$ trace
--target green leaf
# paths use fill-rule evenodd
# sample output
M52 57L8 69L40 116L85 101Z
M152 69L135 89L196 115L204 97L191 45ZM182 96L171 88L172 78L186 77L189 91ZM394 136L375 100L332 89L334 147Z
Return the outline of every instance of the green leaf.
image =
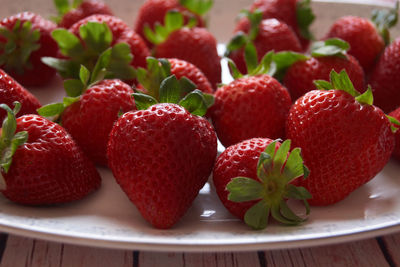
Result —
M80 100L80 97L78 96L76 97L65 97L63 98L63 102L64 108L65 108Z
M79 63L72 61L64 59L61 59L49 57L42 57L41 60L43 63L51 67L56 69L60 74L62 77L67 78L78 78L79 76L79 71L77 71L81 68L79 67Z
M183 27L184 21L183 16L179 11L173 10L169 10L171 11L168 11L164 19L164 26L157 22L154 25L154 31L150 28L148 24L145 25L143 31L144 29L144 34L147 39L152 43L156 45L157 45L165 41L172 32L177 30Z
M59 14L59 15L63 15L67 13L70 9L69 1L67 0L54 0L54 4Z
M63 85L68 97L76 97L81 95L85 88L85 86L80 80L76 79L67 79L69 80L64 80Z
M263 12L260 10L257 9L252 12L248 12L247 15L248 20L249 18L250 24L250 28L248 36L249 41L254 41L258 35L259 31L259 27L261 22L263 18Z
M247 42L247 38L245 34L241 31L240 31L236 33L227 45L226 48L225 56L229 56L231 52L238 50L245 46Z
M246 211L244 218L245 223L254 229L257 230L265 229L268 223L269 213L270 213L270 209L268 205L265 200L261 200Z
M301 200L306 199L311 199L312 197L312 196L308 191L308 190L303 187L298 186L298 187L295 186L291 184L288 184L287 189L287 197L290 198Z
M267 183L267 179L270 171L271 171L272 162L275 155L276 143L278 141L272 141L260 155L257 165L257 177L265 183Z
M294 148L290 153L287 159L286 163L284 167L283 173L287 181L287 183L289 183L293 180L304 175L304 167L303 160L301 156L301 149L299 148Z
M184 22L183 16L182 15L179 11L173 10L171 10L166 14L164 24L167 34L179 29L183 26Z
M309 0L300 0L302 1L297 1L296 14L298 26L300 30L300 35L304 38L310 40L314 39L314 37L309 28L312 23L315 19L315 16L311 8L311 1Z
M42 108L37 109L38 114L44 117L51 117L56 116L60 114L64 111L65 107L63 103L53 103L55 104L50 104L40 107Z
M203 96L207 109L211 107L215 102L215 98L213 94L211 94L203 93Z
M181 97L181 91L179 83L175 75L171 75L162 81L160 87L160 103L178 103Z
M16 122L15 115L13 111L8 105L4 104L0 104L0 108L1 108L7 111L7 116L4 120L2 124L2 130L1 132L3 138L3 135L5 139L10 140L12 139L16 130Z
M257 67L258 63L258 58L256 49L254 45L254 44L249 42L249 43L246 44L244 51L244 56L248 72L248 73L252 73Z
M158 103L156 99L151 96L141 93L133 93L133 95L137 111L138 110L144 110L148 108L153 105L157 104Z
M244 177L235 177L237 178L232 178L230 182L226 185L226 190L229 191L228 200L235 202L241 202L250 201L262 198L264 193L264 188L262 184L255 180L250 178Z
M110 47L112 40L112 33L110 29L106 23L90 22L90 21L83 25L79 28L80 36L85 43L88 49L96 53L100 54L105 50Z
M79 74L80 80L84 86L87 86L88 82L90 78L90 71L83 65L82 64L80 68L80 72Z
M287 160L289 149L290 151L291 141L289 140L285 140L281 145L276 152L274 158L273 156L273 161L274 167L276 170L280 172L282 167L286 161L286 158Z
M395 6L393 9L386 10L388 9L374 10L373 9L372 16L372 22L375 24L385 43L387 46L390 42L390 36L389 29L397 24L398 19L399 3L397 0Z
M279 206L275 206L271 207L271 214L273 218L279 222L280 222L287 225L295 225L299 224L299 221L294 221L286 218L282 216Z
M199 116L203 116L206 114L207 110L207 104L202 92L200 90L196 89L188 94L182 99L180 100L178 104L182 106L192 114L195 115Z
M197 87L191 80L186 77L182 77L178 82L181 89L181 96L191 92L195 90Z
M229 69L231 74L234 79L238 79L244 76L243 75L237 68L236 65L231 59L227 58L226 59L228 63Z
M330 82L323 80L314 80L314 83L317 89L322 90L330 90L334 89L332 84Z
M51 34L53 38L57 43L59 47L61 53L65 56L67 56L73 58L78 58L82 56L83 54L84 49L78 37L77 37L66 29L55 29L57 30L53 30Z
M346 56L346 52L350 49L350 45L346 42L340 39L336 38L332 38L324 41L321 41L313 43L311 47L311 55L314 57L318 57L335 56L343 58L347 58Z
M90 80L90 84L93 84L103 79L106 73L107 68L109 65L111 60L112 52L112 48L109 48L100 54L100 55L92 72L92 75Z
M391 125L391 129L392 133L396 133L399 129L400 123L397 119L391 116L387 115L386 116L388 119Z
M136 73L134 68L130 65L133 59L133 56L130 49L129 45L125 43L118 43L112 47L111 52L111 56L109 64L107 68L109 74L113 78L117 78L123 80L131 80L136 77Z
M274 51L273 53L272 51L264 55L262 59L258 65L249 75L252 75L268 74L268 75L273 76L277 70L275 62L273 62Z
M193 13L202 16L204 15L212 8L213 4L213 0L179 0L179 3Z
M282 80L288 68L297 62L302 61L309 59L309 57L303 54L298 53L289 51L284 51L277 53L273 54L272 59L276 66L276 70L274 75L278 80Z
M282 200L280 204L280 212L283 217L291 221L296 222L302 222L306 220L302 218L301 218L294 213L289 207L286 202Z
M355 97L359 96L360 94L354 87L350 79L345 70L343 70L338 74L336 71L332 70L330 74L330 81L334 89L344 91Z
M370 86L368 86L367 90L362 94L354 98L359 102L359 103L368 105L372 105L373 103L373 97L372 90Z

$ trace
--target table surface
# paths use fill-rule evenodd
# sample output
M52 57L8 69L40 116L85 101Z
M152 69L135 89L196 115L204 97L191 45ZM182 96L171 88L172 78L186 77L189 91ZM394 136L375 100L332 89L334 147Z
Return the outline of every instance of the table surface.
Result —
M27 238L4 233L0 233L0 257L1 267L16 267L23 266L27 267L80 266L90 267L99 266L139 266L143 267L158 266L205 266L209 267L218 266L249 266L253 267L262 266L336 266L400 266L400 254L399 250L400 238L400 233L353 242L331 245L297 249L226 253L185 253L177 252L171 253L138 251L132 250L121 250L87 247L45 241ZM8 9L0 9L0 18L23 10L41 11L50 14L55 14L50 0L37 0L33 1L13 0L13 6ZM230 8L239 11L242 7L247 6L250 0L235 0L230 3ZM128 5L126 14L135 13L137 7L142 1L134 0ZM222 32L220 37L224 42L231 30ZM223 12L224 8L221 2L216 6L216 12ZM124 21L134 21L131 17L125 16ZM112 3L120 5L129 1L119 1ZM220 19L223 24L222 17L217 16L216 20ZM219 21L213 25L220 25Z

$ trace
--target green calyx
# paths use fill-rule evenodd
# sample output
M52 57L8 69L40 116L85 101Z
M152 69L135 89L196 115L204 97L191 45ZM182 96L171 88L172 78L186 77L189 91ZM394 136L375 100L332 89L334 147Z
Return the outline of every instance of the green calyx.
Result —
M225 56L229 56L232 52L240 49L247 46L248 44L253 42L256 38L258 34L259 30L259 26L263 18L263 14L260 10L256 9L255 11L251 12L247 10L242 10L239 15L239 17L245 17L249 20L250 24L250 29L248 33L247 34L241 31L237 32L227 45L225 53Z
M372 21L376 26L386 45L390 44L390 36L389 29L397 24L398 18L399 7L399 3L400 2L396 1L395 7L391 9L373 10L371 19Z
M4 120L2 124L1 134L0 139L0 166L2 172L7 173L12 163L13 156L19 146L23 145L28 139L28 132L26 131L16 132L17 123L16 120L16 115L19 111L21 107L20 103L16 101L12 104L14 104L14 109L12 110L8 105L4 104L0 104L0 108L1 108L7 111L7 116ZM4 190L6 185L3 177L0 174L0 189Z
M296 13L297 21L301 36L306 39L311 40L315 39L312 33L309 28L315 18L315 16L311 8L311 0L300 0L302 1L297 1Z
M314 57L318 57L335 56L347 59L347 52L350 48L350 45L346 42L338 38L331 38L333 39L328 39L324 41L319 41L312 44L311 49L311 55Z
M203 16L212 8L213 4L213 0L179 0L179 3L191 12L198 15Z
M178 11L174 10L169 10L164 19L164 26L157 22L154 26L154 32L150 27L150 26L146 24L143 29L144 30L144 34L148 40L152 43L156 45L163 43L168 37L171 33L184 27L192 28L196 26L197 21L194 17L190 18L188 24L184 26L184 18L182 14Z
M214 98L213 95L203 93L202 91L195 89L196 87L190 80L184 77L178 80L175 75L171 75L166 78L162 81L160 85L157 99L152 96L139 92L135 92L133 95L137 109L142 110L146 109L155 104L160 103L172 103L177 104L183 106L187 110L194 115L200 116L204 116L206 113L208 108L212 106L214 102Z
M40 38L40 34L39 30L32 30L32 24L29 20L23 23L18 19L15 24L11 30L4 27L0 27L0 35L6 39L6 43L0 43L0 51L4 52L0 56L0 66L4 66L3 68L7 71L14 71L21 75L24 73L24 69L30 69L33 67L29 60L31 54L40 48L39 40Z
M69 1L70 0L55 0L53 1L58 13L58 16L52 17L51 19L57 23L60 23L62 19L63 16L71 10L76 9L81 3L82 5L83 0L73 0L71 4Z
M135 69L130 65L133 59L129 45L125 43L118 43L111 47L113 35L111 31L106 23L89 22L79 28L80 35L80 39L69 31L64 29L57 29L52 32L52 37L58 44L61 53L69 59L61 59L49 57L42 58L43 62L51 67L55 68L64 79L79 79L81 65L85 66L91 73L96 73L99 67L105 70L104 78L108 79L115 78L126 80L130 80L135 78Z
M276 141L272 142L260 155L257 167L257 172L258 180L245 177L239 177L233 178L227 185L225 189L229 191L228 200L235 202L244 202L248 201L259 200L255 205L248 209L244 217L244 222L254 229L264 229L268 223L270 213L274 219L284 224L291 225L297 225L305 220L294 213L287 204L286 200L291 199L302 200L305 206L307 216L309 213L309 206L307 200L312 197L308 191L303 187L297 187L290 183L296 179L302 177L307 178L309 172L303 161L300 148L295 148L289 153L291 141L287 140L276 150Z

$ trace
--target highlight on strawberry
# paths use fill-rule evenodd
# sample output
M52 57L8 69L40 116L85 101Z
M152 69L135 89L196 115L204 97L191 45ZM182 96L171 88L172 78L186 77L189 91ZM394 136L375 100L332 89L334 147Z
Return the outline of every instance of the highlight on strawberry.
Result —
M250 139L229 147L218 157L213 173L213 180L218 196L226 208L234 215L240 218L248 225L254 229L258 230L266 228L270 216L280 223L291 225L297 225L305 221L307 217L300 217L291 209L287 203L289 199L299 200L303 202L306 210L305 216L310 212L307 200L311 198L310 193L303 187L293 185L296 180L303 180L307 178L309 172L303 161L301 154L301 149L297 148L290 151L291 141L287 140L282 143L269 139L255 138Z
M1 159L1 172L0 179L1 191L4 196L14 202L27 205L45 205L69 202L81 199L98 188L101 182L100 176L92 163L86 157L66 130L57 124L37 115L25 115L15 118L21 107L20 102L15 102L13 111L6 104L1 104L0 108L5 109L8 114L2 125L0 141Z

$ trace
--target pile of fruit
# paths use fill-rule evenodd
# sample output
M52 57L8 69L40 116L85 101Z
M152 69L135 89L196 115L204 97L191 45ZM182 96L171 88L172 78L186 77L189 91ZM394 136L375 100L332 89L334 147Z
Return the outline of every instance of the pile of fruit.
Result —
M216 39L207 29L206 13L212 8L213 0L145 0L132 27L114 15L110 7L101 2L90 0L72 1L54 0L59 14L51 21L28 11L0 20L0 118L3 122L0 140L0 191L9 200L25 205L53 205L81 199L101 187L101 178L95 166L104 166L110 168L116 181L145 219L156 228L170 228L184 215L210 176L221 201L230 212L255 229L265 229L270 217L283 224L296 225L307 220L311 205L329 205L339 202L379 173L392 156L400 161L400 134L396 132L400 124L400 39L392 40L388 29L397 23L398 4L392 9L374 11L371 19L352 16L343 17L334 22L321 40L316 40L309 28L315 17L311 9L309 0L255 0L251 6L239 14L235 30L223 56L227 61L234 81L221 85L221 57L218 53ZM58 102L42 106L28 88L45 86L56 74L62 78L66 96ZM304 203L305 212L299 215L291 209L293 199ZM217 156L217 139L227 148Z

